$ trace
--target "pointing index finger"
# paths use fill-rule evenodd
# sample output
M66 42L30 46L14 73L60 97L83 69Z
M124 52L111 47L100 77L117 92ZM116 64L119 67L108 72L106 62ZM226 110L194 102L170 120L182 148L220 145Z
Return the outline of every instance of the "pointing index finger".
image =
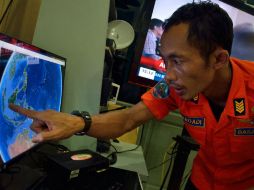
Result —
M28 110L30 109L23 108L14 104L10 103L9 106L10 109L21 114L29 117L30 118L34 119L38 119L37 114L39 112L32 110Z

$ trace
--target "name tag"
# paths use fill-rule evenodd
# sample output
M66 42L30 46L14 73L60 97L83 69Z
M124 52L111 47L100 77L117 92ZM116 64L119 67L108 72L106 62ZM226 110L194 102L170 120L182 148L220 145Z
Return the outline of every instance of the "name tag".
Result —
M235 136L254 136L254 128L236 128L235 131Z
M205 118L199 117L190 117L184 116L184 123L190 125L194 127L205 127Z

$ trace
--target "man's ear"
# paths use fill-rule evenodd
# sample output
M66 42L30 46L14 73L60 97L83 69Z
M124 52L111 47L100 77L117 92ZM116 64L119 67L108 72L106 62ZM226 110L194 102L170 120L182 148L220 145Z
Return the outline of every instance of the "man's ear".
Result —
M213 65L214 69L216 69L216 70L221 68L228 64L229 62L229 54L227 50L221 48L217 48L214 52L213 54L215 59L214 59L215 61Z

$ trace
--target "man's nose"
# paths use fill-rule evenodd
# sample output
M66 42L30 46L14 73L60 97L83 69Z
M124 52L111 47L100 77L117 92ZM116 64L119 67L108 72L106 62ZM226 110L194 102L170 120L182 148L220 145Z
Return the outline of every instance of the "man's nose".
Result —
M166 81L176 81L177 79L175 72L173 68L167 68L166 74L165 77Z

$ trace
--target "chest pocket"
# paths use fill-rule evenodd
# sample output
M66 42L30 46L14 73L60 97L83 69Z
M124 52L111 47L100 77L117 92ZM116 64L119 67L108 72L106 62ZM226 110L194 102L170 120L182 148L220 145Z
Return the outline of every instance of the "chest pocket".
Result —
M240 121L235 118L231 120L233 121L231 128L230 126L228 134L229 134L230 145L230 148L232 159L236 161L237 162L242 162L246 160L254 159L254 147L253 149L254 143L254 125L249 122L249 120L244 120Z

